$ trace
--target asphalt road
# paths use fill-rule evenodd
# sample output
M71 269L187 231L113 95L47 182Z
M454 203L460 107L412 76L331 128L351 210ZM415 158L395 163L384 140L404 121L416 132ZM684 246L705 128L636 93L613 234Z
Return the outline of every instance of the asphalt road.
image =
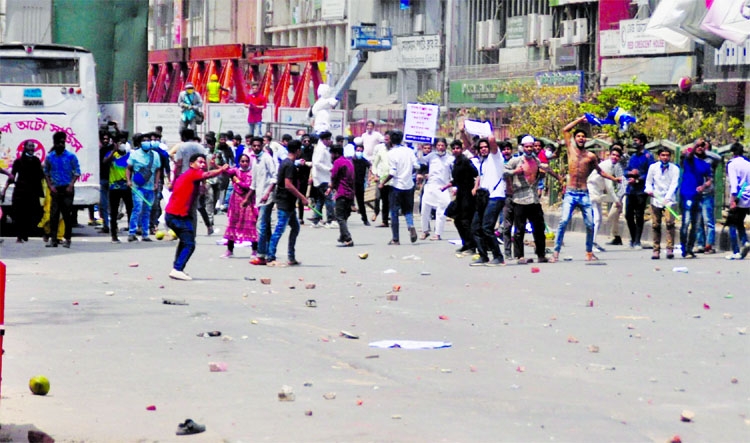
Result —
M176 242L113 244L90 228L79 229L71 250L44 248L39 238L20 246L8 237L0 249L7 274L0 441L25 441L28 429L42 430L58 441L115 442L185 441L204 442L267 441L664 442L679 434L683 442L750 442L750 383L748 262L728 262L722 255L702 256L696 260L651 261L649 252L615 248L601 255L603 265L585 265L582 234L568 233L562 255L574 257L569 263L470 268L468 258L456 258L448 241L410 244L403 226L402 246L387 246L389 230L365 227L353 216L354 248L335 248L338 231L303 226L297 249L300 268L261 268L248 265L250 249L238 248L234 259L219 259L223 250L201 225L198 247L186 270L196 279L187 283L168 279ZM373 348L368 343L389 339L451 342L450 348L419 350ZM31 395L27 380L40 373L50 378L51 390L47 396ZM204 434L176 437L177 424L188 418L207 426ZM292 387L295 401L278 401L283 385ZM163 298L184 300L188 305L163 305ZM197 333L220 330L221 337L197 337ZM684 410L695 413L692 422L680 421ZM227 368L225 372L210 372L210 362ZM286 257L286 235L277 256ZM675 266L688 266L689 273L672 272ZM451 225L444 238L458 238ZM360 338L341 337L342 329Z

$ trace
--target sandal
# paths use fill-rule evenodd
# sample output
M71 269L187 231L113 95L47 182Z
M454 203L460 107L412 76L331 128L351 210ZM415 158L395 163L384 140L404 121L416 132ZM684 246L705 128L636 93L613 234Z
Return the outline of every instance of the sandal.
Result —
M288 261L287 265L290 266L296 266L301 265L301 262L300 262L295 259L292 259Z
M420 236L420 240L424 240L428 239L428 238L430 234L429 232L425 232Z
M430 241L438 241L442 240L441 236L439 235L435 235L429 238Z
M552 256L549 260L549 263L557 263L559 260L559 252L555 251Z
M600 260L592 253L594 252L586 252L586 254L585 261L590 262Z
M205 425L198 424L191 419L185 419L187 420L183 423L178 424L178 429L177 427L176 435L189 435L201 433L205 431L206 429Z
M400 242L396 240L393 240L389 241L388 245L400 245Z

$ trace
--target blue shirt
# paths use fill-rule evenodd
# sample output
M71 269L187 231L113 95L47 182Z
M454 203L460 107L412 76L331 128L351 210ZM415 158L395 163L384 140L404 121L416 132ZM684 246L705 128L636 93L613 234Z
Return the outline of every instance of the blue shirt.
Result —
M653 155L648 151L644 149L642 153L635 153L630 157L627 168L625 172L626 176L630 173L631 170L636 169L639 171L639 177L637 177L637 182L633 184L628 184L626 192L628 194L644 194L645 184L649 166L655 162Z
M683 160L682 167L682 180L680 186L680 193L681 201L686 201L695 199L698 194L697 187L702 185L712 176L712 168L708 163L695 157L687 157Z
M62 154L58 154L53 150L47 154L44 164L44 174L50 178L52 185L56 187L67 186L74 182L81 174L79 163L76 155L66 149Z
M137 186L150 189L154 187L154 182L156 173L161 166L159 155L151 150L145 151L141 148L130 152L126 165L133 167L131 181ZM140 178L135 177L140 174ZM149 169L149 162L151 165Z

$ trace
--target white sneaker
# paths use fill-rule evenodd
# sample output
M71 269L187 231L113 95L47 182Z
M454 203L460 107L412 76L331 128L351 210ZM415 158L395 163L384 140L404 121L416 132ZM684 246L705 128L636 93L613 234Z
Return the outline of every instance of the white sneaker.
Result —
M727 255L725 258L728 260L740 260L743 258L740 253L735 253L733 254Z
M321 222L315 222L311 225L313 229L314 228L319 228L324 227L324 224Z
M192 280L192 277L181 271L174 269L170 272L169 277L176 280L188 281Z
M332 221L326 224L326 228L331 229L338 229L339 227L338 223L336 221Z

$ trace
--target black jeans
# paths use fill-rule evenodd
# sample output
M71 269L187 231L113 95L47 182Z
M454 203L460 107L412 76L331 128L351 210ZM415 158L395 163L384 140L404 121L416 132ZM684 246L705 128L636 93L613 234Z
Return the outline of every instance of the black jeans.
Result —
M72 235L72 228L75 223L75 215L73 205L75 191L68 192L67 186L56 186L56 192L51 192L50 230L52 243L57 243L57 235L60 217L62 215L65 226L64 239L70 242Z
M545 256L546 245L544 216L541 204L530 204L528 205L514 205L514 215L515 235L514 239L515 257L520 258L524 257L524 246L523 242L524 238L526 222L528 220L532 226L535 245L535 253L540 258Z
M478 203L471 225L471 230L475 240L478 252L482 258L488 258L490 251L494 258L504 259L500 251L498 243L494 235L494 229L500 213L503 209L505 202L505 198L490 198L486 205L482 207Z
M114 240L118 238L118 217L120 202L124 202L127 214L127 220L130 220L132 213L133 207L132 194L130 188L124 189L110 189L109 194L110 226L110 230L111 238Z
M298 174L298 189L301 194L307 196L307 194L309 183L309 179L311 168L308 166L301 166L297 168ZM304 224L304 214L305 206L301 200L297 200L298 210L298 217L300 224Z
M358 212L361 216L362 222L368 222L367 218L366 207L364 199L364 195L365 189L363 185L355 185L355 194Z
M392 188L391 186L383 186L382 189L379 189L379 200L381 204L381 210L382 218L381 216L382 223L387 225L389 223L390 209L390 196ZM377 212L377 205L376 207L376 214Z
M342 242L348 242L353 240L347 225L347 221L351 213L352 199L341 197L343 198L337 198L335 202L335 213L337 222L339 226L340 235L339 240Z
M631 243L635 245L640 244L644 223L644 215L648 197L646 194L628 194L626 197L626 212L625 216L631 238Z
M507 197L505 205L503 208L503 221L501 230L502 230L503 239L505 254L508 258L512 256L512 250L514 242L512 240L512 230L515 220L515 205L511 199Z

